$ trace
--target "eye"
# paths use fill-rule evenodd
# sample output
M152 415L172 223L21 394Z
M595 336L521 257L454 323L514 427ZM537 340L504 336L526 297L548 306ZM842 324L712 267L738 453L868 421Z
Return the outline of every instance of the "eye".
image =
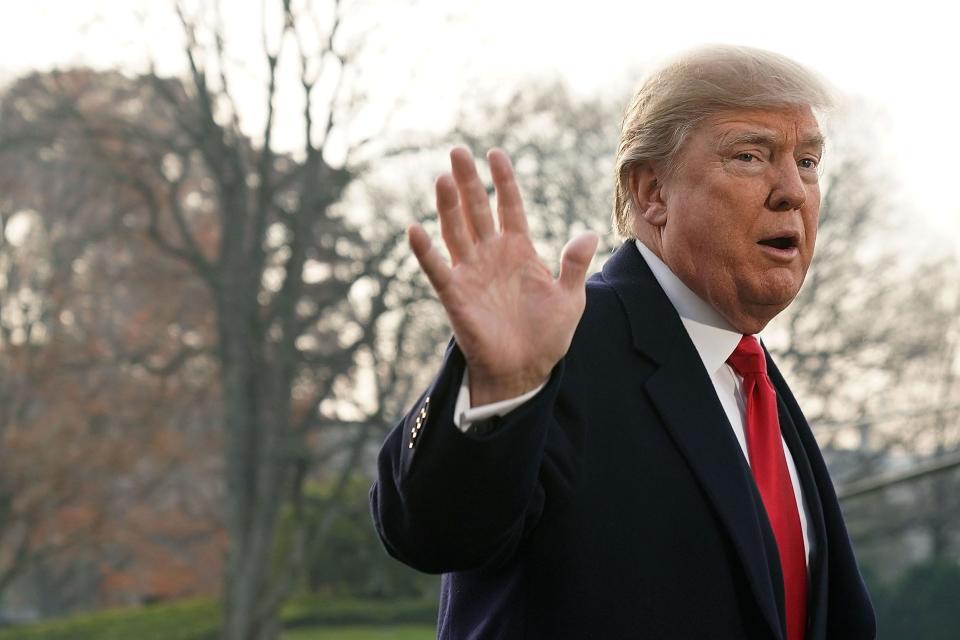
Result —
M818 160L814 158L802 158L798 163L800 167L804 169L813 170L817 169L818 165Z
M735 158L740 161L747 162L747 163L755 161L759 159L756 155L748 152L743 152L736 154Z

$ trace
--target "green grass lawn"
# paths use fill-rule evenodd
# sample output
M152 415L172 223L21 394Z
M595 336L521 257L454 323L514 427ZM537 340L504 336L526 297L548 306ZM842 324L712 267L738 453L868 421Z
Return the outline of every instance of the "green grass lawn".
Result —
M379 626L359 625L306 628L286 631L281 635L282 640L433 640L436 636L435 626L418 624L398 624L387 626Z

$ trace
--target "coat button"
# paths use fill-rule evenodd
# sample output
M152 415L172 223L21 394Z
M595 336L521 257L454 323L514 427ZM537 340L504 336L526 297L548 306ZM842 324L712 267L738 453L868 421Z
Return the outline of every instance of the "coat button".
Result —
M410 432L410 441L407 447L412 449L415 445L417 439L422 428L426 421L430 399L429 396L425 398L424 404L421 408L415 420L415 423Z

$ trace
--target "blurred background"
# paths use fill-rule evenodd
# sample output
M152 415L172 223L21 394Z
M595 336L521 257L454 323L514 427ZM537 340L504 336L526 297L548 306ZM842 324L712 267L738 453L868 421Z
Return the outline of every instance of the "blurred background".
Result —
M431 188L452 144L467 144L479 155L498 145L513 155L539 249L551 266L569 235L590 227L602 234L599 264L618 243L609 229L612 165L620 115L633 86L655 61L697 43L724 42L772 48L814 68L839 89L843 105L830 115L818 256L797 302L763 333L804 408L827 457L880 618L880 638L960 638L960 205L955 197L960 93L954 68L960 49L945 10L920 0L908 12L855 3L812 2L780 9L768 3L588 3L348 0L219 2L4 0L0 36L0 638L292 639L433 638L438 580L404 568L384 554L369 522L367 494L380 441L431 377L450 330L404 241L404 228L417 219L435 234Z

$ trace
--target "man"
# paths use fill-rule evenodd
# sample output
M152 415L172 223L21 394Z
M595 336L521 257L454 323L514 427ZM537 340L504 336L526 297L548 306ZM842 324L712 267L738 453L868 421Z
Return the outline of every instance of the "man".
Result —
M820 202L818 180L823 141L814 110L828 106L828 93L811 73L779 55L745 48L717 47L691 52L653 73L637 92L624 118L616 166L615 226L627 240L598 273L582 284L598 239L590 234L573 239L564 249L559 279L554 279L533 250L509 160L497 149L487 155L496 191L498 231L468 150L451 152L452 174L439 177L436 187L441 230L452 264L448 266L418 225L409 230L410 245L446 310L456 338L435 381L385 442L370 499L378 531L389 553L419 570L443 573L439 628L440 638L663 638L866 639L875 637L874 614L852 552L835 494L813 435L785 382L754 336L797 295L812 257Z

